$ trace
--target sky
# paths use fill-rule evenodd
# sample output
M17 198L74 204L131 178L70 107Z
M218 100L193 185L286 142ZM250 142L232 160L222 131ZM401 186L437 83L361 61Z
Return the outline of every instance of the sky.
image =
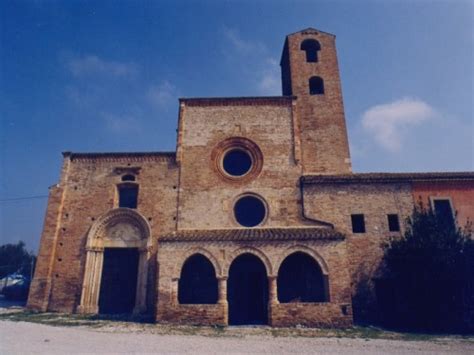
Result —
M0 7L0 244L24 240L30 250L37 251L47 202L48 187L58 182L63 151L90 152L126 151L171 151L175 149L178 97L193 97L281 95L279 60L286 35L310 27L335 34L353 167L354 172L472 171L474 167L473 136L473 88L474 10L472 1L355 1L243 1L65 1L18 1L2 0Z

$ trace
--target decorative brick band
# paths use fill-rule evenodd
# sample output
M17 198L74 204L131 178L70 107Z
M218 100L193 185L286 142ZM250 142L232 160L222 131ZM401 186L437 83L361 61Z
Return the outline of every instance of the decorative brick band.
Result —
M277 106L287 106L291 105L294 100L296 100L296 96L272 96L270 97L226 97L204 98L180 98L179 100L180 104L184 103L185 105L190 106L270 106L268 105Z
M97 152L91 153L85 153L63 152L64 158L70 158L71 161L77 160L84 161L100 160L109 161L128 161L126 162L135 161L175 161L175 152L108 152L101 153Z

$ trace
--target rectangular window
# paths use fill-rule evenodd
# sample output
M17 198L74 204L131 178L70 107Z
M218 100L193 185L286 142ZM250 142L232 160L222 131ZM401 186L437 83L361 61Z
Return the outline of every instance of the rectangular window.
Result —
M388 221L389 231L392 232L399 232L400 230L399 219L397 214L389 214L387 215Z
M452 208L451 203L449 199L433 199L433 203L434 211L437 215L448 223L453 224L454 224L454 214Z
M364 233L366 232L365 228L365 224L364 215L362 214L352 214L351 217L352 225L352 229L353 233Z
M137 208L138 190L138 186L130 186L126 185L128 186L119 186L119 207L131 208L135 209Z

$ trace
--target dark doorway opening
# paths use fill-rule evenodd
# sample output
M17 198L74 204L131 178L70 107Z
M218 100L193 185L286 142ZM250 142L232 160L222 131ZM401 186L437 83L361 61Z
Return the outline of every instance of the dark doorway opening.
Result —
M204 256L200 254L195 254L186 260L183 266L178 285L178 299L180 304L213 304L217 303L218 293L218 286L214 268L211 262Z
M99 298L99 313L104 314L115 314L132 313L135 303L136 289L137 285L138 263L139 252L137 248L106 248L104 252L104 256Z
M309 255L301 252L297 252L286 257L279 269L277 282L278 298L281 303L300 302L325 302L329 301L327 278L321 271L321 269L317 262Z
M235 259L231 265L229 272L228 287L229 319L229 324L233 325L252 324L264 324L268 323L268 280L265 267L261 260L252 254L243 254Z

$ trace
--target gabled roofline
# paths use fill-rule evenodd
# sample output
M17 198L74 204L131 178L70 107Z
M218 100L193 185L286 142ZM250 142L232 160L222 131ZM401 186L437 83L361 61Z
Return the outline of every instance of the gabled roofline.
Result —
M291 33L286 36L287 37L300 33L307 31L316 31L320 33L321 33L335 37L336 37L336 35L328 32L322 31L318 29L312 27L308 27L308 28L298 31Z

